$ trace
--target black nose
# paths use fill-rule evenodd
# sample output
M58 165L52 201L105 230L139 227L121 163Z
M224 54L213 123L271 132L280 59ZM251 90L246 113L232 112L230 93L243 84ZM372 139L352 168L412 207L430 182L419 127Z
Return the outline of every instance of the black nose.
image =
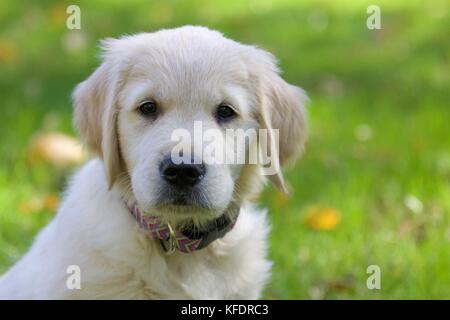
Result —
M173 185L181 187L189 187L193 186L203 179L206 170L204 164L187 164L183 163L179 164L175 164L172 160L170 156L168 156L161 162L160 169L160 173L164 180L168 182Z

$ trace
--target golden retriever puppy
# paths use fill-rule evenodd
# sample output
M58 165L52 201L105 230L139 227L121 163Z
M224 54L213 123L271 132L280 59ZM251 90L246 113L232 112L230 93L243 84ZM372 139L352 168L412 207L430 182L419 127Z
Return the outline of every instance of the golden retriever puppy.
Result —
M151 299L181 298L196 299L254 299L259 297L270 275L270 262L266 259L268 227L264 210L258 209L248 201L261 189L261 185L268 177L281 191L285 189L280 167L297 157L303 148L305 137L305 96L302 90L285 82L280 76L274 57L266 51L227 39L221 33L202 27L186 26L179 28L104 40L103 45L103 62L97 70L74 90L74 122L85 145L97 155L74 175L54 220L39 234L29 252L0 279L0 298L13 299L108 299L112 298Z

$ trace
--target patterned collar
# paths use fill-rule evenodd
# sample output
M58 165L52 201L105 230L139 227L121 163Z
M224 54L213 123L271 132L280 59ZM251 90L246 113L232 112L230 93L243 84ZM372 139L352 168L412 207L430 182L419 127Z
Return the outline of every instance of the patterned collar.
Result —
M217 239L221 238L233 228L239 214L239 209L235 210L233 215L223 215L209 223L205 229L201 231L192 229L182 230L174 230L169 223L162 222L161 217L145 214L135 205L131 205L126 204L127 208L140 226L147 231L152 238L159 240L163 249L166 254L171 254L177 250L184 253L190 253L204 248Z

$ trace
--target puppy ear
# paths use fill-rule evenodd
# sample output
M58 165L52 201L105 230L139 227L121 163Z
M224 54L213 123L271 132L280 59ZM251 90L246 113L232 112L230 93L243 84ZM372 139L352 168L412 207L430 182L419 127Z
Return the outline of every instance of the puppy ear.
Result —
M107 179L109 188L111 188L115 180L122 170L118 136L117 135L117 118L118 110L116 106L116 101L118 81L118 73L117 69L109 59L105 57L105 62L86 80L79 84L73 92L74 116L74 125L78 130L82 140L88 148L103 159L105 166Z
M258 50L262 56L261 67L259 77L260 124L262 128L268 129L269 137L270 155L276 169L276 173L268 176L269 180L280 190L287 193L282 173L281 168L294 161L300 155L303 150L306 137L306 118L305 103L308 99L303 90L286 82L279 76L274 56L264 51Z

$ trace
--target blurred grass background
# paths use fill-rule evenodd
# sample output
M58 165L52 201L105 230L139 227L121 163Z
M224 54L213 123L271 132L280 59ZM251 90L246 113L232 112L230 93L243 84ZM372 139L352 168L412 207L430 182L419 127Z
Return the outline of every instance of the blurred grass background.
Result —
M242 42L260 45L278 57L287 80L304 88L310 96L310 137L303 160L285 174L294 195L288 199L268 187L260 200L269 208L272 225L270 255L274 262L273 275L263 297L271 299L334 299L353 298L386 299L450 298L450 72L449 5L447 1L375 1L381 8L382 30L368 30L366 7L374 1L298 1L294 0L206 1L103 1L0 1L0 273L6 271L28 248L39 229L51 219L66 181L75 168L57 166L29 159L29 144L37 133L58 131L73 136L70 94L75 85L89 75L98 64L98 39L196 23L220 30L227 36ZM81 30L67 30L66 7L75 3L81 7ZM366 285L368 265L377 265L382 269L381 290L368 290Z

